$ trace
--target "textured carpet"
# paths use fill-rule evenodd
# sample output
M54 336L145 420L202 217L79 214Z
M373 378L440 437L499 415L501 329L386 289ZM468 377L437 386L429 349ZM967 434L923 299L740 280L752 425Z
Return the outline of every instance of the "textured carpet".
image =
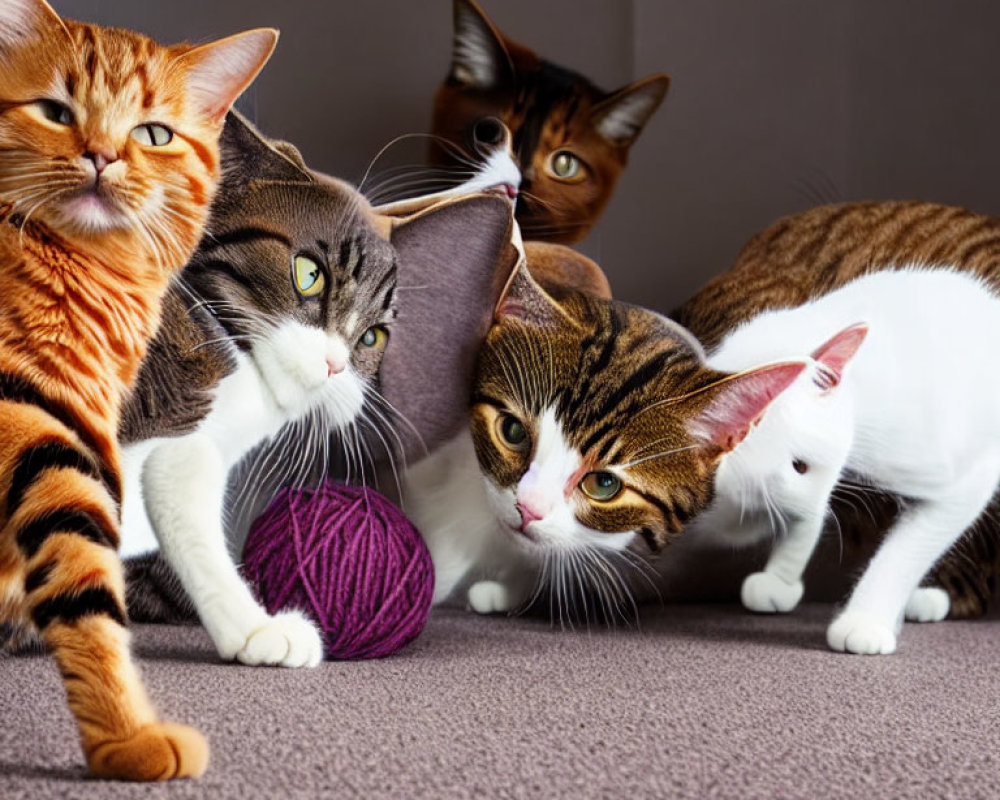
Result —
M63 705L56 670L47 658L0 659L0 798L57 798L455 798L474 797L967 798L1000 796L1000 622L907 625L896 656L872 658L831 654L824 647L824 626L833 608L814 603L785 618L754 617L733 606L674 606L647 610L640 631L559 631L538 620L481 619L457 610L435 613L423 637L402 654L380 662L326 663L317 670L286 671L219 664L204 632L197 628L148 626L136 628L137 648L151 692L168 716L201 726L213 745L213 760L204 779L166 785L140 786L85 781L69 715Z

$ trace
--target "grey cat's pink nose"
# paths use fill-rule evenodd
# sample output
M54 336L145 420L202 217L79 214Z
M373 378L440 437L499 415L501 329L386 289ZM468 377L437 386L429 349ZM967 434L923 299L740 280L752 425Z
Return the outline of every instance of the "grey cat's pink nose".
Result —
M347 364L328 357L326 358L326 362L328 373L328 377L332 377L333 375L338 374L344 370Z

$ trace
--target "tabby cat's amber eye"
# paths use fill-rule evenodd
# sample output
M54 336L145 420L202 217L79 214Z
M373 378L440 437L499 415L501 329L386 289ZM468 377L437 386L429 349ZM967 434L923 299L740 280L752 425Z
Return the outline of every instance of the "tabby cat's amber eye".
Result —
M366 330L359 340L360 345L367 348L376 348L380 349L384 348L388 341L389 335L387 330L381 326L375 326Z
M500 438L511 450L520 451L526 450L529 444L528 433L522 422L511 414L501 413L496 419L496 427Z
M131 132L131 137L136 141L145 146L154 146L156 147L168 145L173 139L174 134L172 130L163 125L155 123L147 123L136 127Z
M622 482L615 474L607 471L590 472L582 479L580 486L585 495L591 499L602 502L606 502L615 498L622 491Z
M571 153L567 151L558 151L552 155L550 169L555 176L564 180L570 180L579 177L581 169L581 163L579 159Z
M293 277L297 291L304 297L313 297L319 295L323 290L325 283L325 277L321 268L318 263L307 255L300 254L295 256L293 264Z
M74 120L74 116L72 112L68 107L61 103L53 100L39 100L34 105L47 120L62 125L67 126L73 124Z

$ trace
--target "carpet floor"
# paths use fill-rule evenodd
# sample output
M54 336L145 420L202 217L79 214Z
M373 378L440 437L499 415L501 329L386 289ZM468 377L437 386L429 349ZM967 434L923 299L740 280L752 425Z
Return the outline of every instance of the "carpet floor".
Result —
M826 650L823 631L833 607L810 603L786 618L753 616L732 605L681 605L646 609L640 630L558 630L539 620L480 618L454 609L434 613L423 636L402 654L379 661L324 664L316 670L278 670L221 664L200 627L138 626L135 645L151 693L166 716L200 726L214 748L208 773L199 780L156 785L130 785L87 780L54 664L46 658L0 658L0 798L7 800L58 798L483 798L984 798L1000 796L1000 621L906 625L897 655L876 658L838 655Z

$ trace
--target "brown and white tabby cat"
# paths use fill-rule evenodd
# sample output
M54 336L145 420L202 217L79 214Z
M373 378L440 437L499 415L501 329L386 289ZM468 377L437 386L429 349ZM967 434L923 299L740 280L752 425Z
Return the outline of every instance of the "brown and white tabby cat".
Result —
M473 392L471 426L406 472L406 508L427 540L436 569L435 603L461 595L477 613L511 612L546 591L552 614L562 619L574 611L611 620L630 614L631 594L619 568L637 560L631 549L636 544L658 552L711 499L711 469L721 453L732 448L762 409L802 370L799 364L775 364L733 376L705 368L701 346L687 331L655 312L608 299L607 285L597 266L565 247L534 242L526 247L526 262L511 281L480 354ZM691 435L692 421L701 433Z
M583 239L600 217L627 162L629 150L666 95L670 80L665 74L653 74L613 92L604 92L582 75L545 60L499 32L474 0L454 0L454 44L450 72L435 97L432 132L447 142L431 146L431 163L465 168L469 160L503 136L502 122L513 133L515 158L522 175L515 215L525 239L572 243Z
M0 552L0 619L36 626L58 663L92 775L149 781L201 774L207 764L208 748L199 732L159 721L131 659L125 622L122 571L116 552L121 481L116 433L120 406L158 323L160 300L174 271L184 264L198 241L218 177L218 138L226 111L267 60L278 38L275 30L255 30L208 45L162 47L140 34L60 19L42 0L5 0L0 6L0 397L0 486L5 494Z
M734 327L766 310L795 307L837 289L861 275L906 264L946 265L951 269L979 276L995 289L1000 289L1000 220L960 208L910 200L906 202L864 202L825 206L779 220L747 243L730 270L713 280L674 313L674 318L695 333L711 352ZM989 510L923 582L948 591L951 618L980 617L996 593L1000 556L996 523ZM833 508L846 544L859 554L871 552L900 509L897 499L867 492L861 507L855 499L835 498Z

